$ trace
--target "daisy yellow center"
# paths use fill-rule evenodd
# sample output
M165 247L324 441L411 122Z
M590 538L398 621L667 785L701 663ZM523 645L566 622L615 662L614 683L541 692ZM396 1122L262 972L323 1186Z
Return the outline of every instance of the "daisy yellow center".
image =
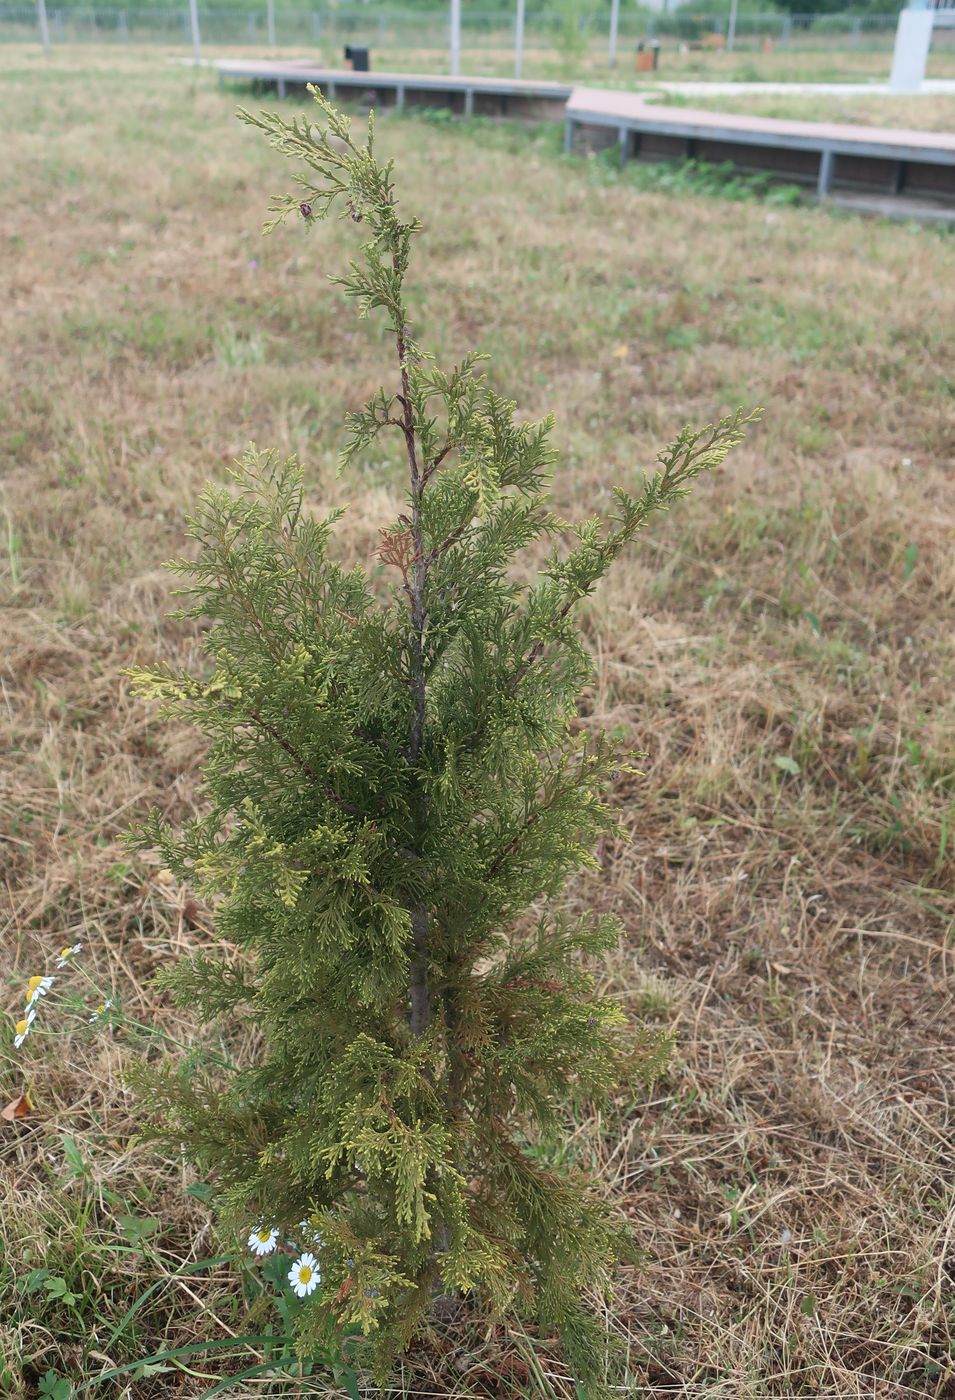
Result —
M73 951L71 947L64 947L60 952L59 956L63 958L69 958L72 954Z
M312 1270L310 1266L304 1265L299 1269L299 1279L302 1284L308 1284L312 1276Z
M261 1243L267 1243L271 1236L271 1230L264 1229L257 1232L257 1237Z
M23 1019L16 1023L15 1031L19 1036L26 1032L29 1022L25 1019Z
M32 996L37 987L39 987L44 980L42 976L34 976L29 979L28 986L28 996Z

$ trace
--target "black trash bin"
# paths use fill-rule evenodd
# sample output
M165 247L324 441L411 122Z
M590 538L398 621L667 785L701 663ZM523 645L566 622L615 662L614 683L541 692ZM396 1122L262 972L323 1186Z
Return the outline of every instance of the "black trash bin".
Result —
M370 52L368 46L344 46L344 58L355 72L370 72Z

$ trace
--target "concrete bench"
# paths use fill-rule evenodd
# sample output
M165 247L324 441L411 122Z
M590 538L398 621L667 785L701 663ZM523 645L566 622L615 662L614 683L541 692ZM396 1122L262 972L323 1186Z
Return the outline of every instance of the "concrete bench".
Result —
M333 101L351 94L365 96L377 107L445 107L458 114L565 119L565 149L570 151L582 135L592 148L617 143L622 157L658 161L697 158L714 164L729 160L740 170L762 172L814 188L820 199L835 189L875 193L902 208L901 196L955 206L955 135L725 114L650 103L639 94L619 90L566 86L555 82L433 74L361 72L323 67L306 58L281 60L249 59L217 60L218 78L256 81L275 88L281 98L292 88L315 84Z
M649 103L638 94L602 89L575 87L565 107L565 150L572 151L579 133L589 133L592 145L618 144L622 158L657 160L696 158L716 163L729 159L741 169L763 171L794 182L814 185L818 198L824 198L835 187L910 195L955 202L955 135L725 114Z
M332 101L349 92L375 94L376 105L392 105L399 109L409 106L442 106L464 115L511 115L552 117L561 115L572 88L555 82L405 73L363 72L325 68L308 59L276 60L249 59L245 60L220 60L215 65L221 81L227 78L253 80L274 86L280 97L285 97L290 87L314 84Z

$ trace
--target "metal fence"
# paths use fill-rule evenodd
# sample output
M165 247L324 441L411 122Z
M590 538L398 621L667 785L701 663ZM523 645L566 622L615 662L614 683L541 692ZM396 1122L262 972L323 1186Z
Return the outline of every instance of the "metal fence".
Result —
M325 63L339 60L344 43L369 46L379 68L409 60L441 62L449 46L449 25L442 13L363 6L359 8L298 9L274 8L274 47L303 49ZM789 49L852 48L891 51L898 14L790 15L782 12L748 13L740 9L735 21L734 47L756 49L770 42ZM187 4L180 8L46 7L52 45L83 42L156 43L175 46L191 44L190 11ZM548 53L568 66L601 49L607 53L608 11L527 12L525 18L523 49ZM727 38L728 15L695 10L691 5L664 14L621 5L618 44L621 51L655 40L705 46ZM482 11L463 6L461 43L471 72L514 54L515 10ZM270 44L266 2L259 9L231 9L199 4L198 14L203 44L219 47ZM38 38L38 12L34 6L0 6L0 41L30 41Z

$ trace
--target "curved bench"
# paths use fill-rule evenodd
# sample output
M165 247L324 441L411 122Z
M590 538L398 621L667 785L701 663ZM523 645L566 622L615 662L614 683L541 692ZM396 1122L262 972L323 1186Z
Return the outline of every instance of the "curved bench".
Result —
M662 160L686 157L718 162L728 159L743 169L766 171L796 182L814 184L818 198L824 198L836 183L846 188L868 189L896 195L904 192L955 202L955 135L900 129L801 121L715 113L698 109L651 104L638 94L604 89L575 87L565 107L565 150L573 150L578 131L604 133L603 145L618 141L622 160L633 157Z
M763 172L815 188L818 198L824 198L836 187L893 196L902 194L955 206L955 135L927 132L734 115L651 103L639 94L620 90L567 86L556 82L432 74L365 72L324 67L309 59L249 59L216 61L219 78L251 79L275 87L282 98L290 88L313 83L333 100L349 92L366 97L375 105L410 106L444 106L462 115L565 117L565 150L572 151L579 135L586 137L590 147L618 143L621 159L670 160L693 157L715 163L729 160L740 169Z
M279 97L285 97L289 88L313 83L332 101L344 91L375 94L399 109L408 106L444 105L466 116L479 114L559 116L571 94L572 87L555 82L473 77L453 77L437 74L392 73L326 68L308 59L275 60L218 60L215 65L220 78L250 79L276 86Z

